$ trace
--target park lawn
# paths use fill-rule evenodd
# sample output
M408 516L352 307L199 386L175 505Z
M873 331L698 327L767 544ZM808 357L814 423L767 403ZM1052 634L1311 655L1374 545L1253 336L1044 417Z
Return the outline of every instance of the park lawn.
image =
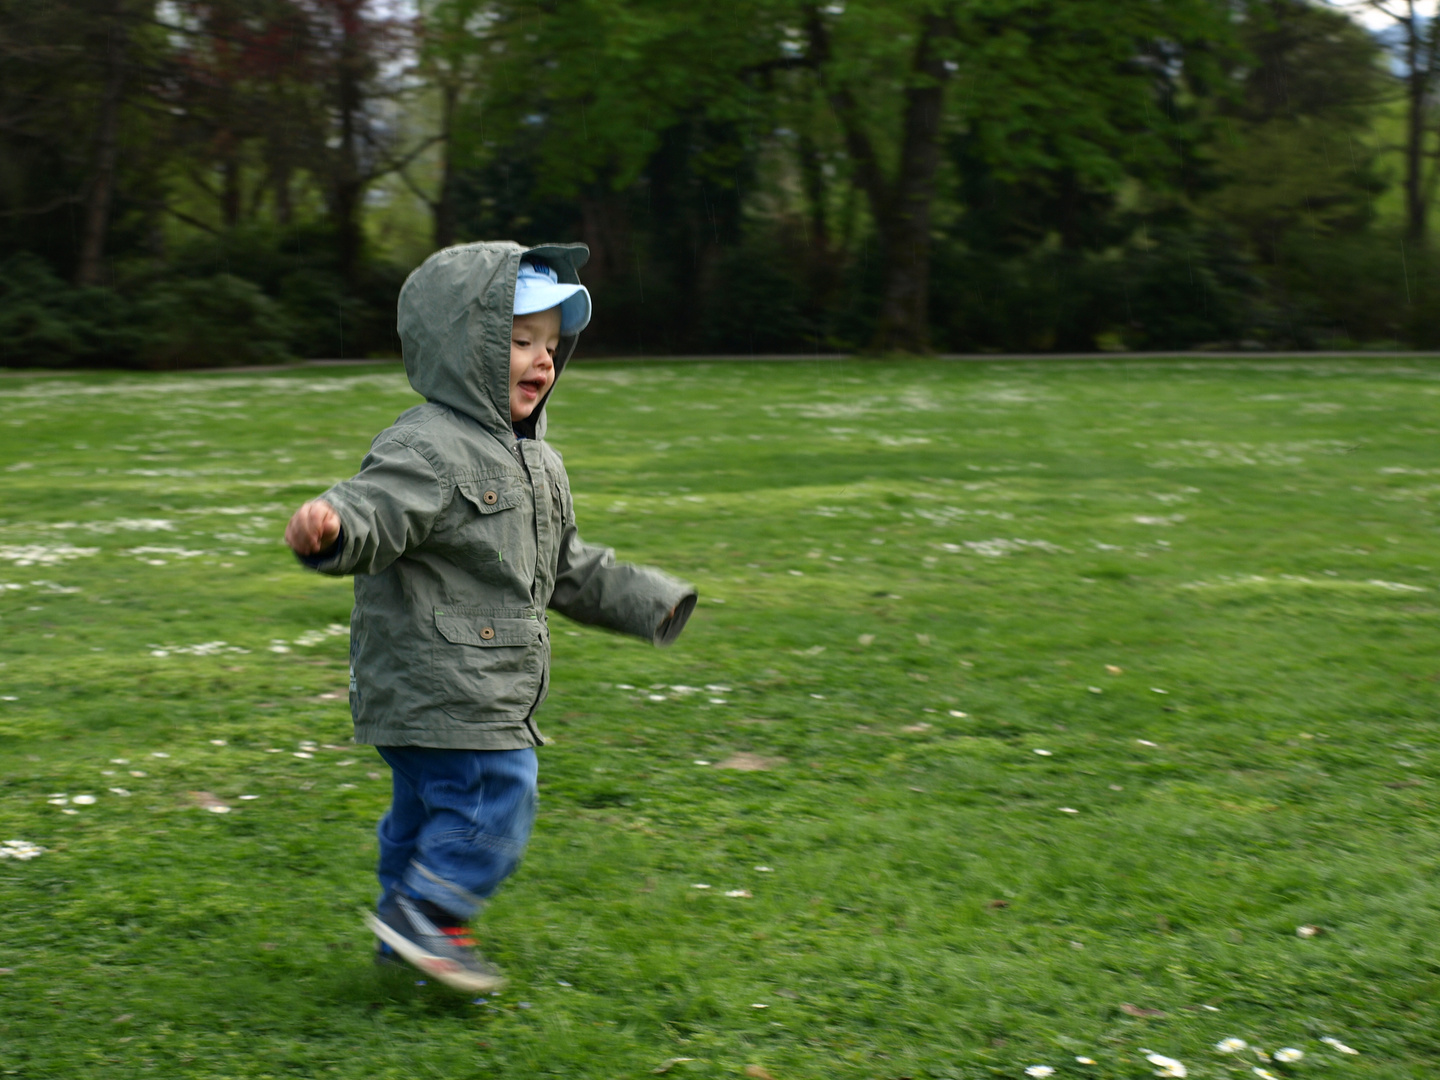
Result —
M349 583L305 572L278 540L291 507L355 469L372 435L415 400L397 367L310 368L270 374L33 376L0 381L0 837L43 846L39 857L0 861L0 1075L24 1077L624 1077L923 1078L1019 1077L1036 1064L1063 1076L1149 1077L1148 1051L1183 1060L1191 1077L1251 1076L1259 1057L1215 1051L1224 1037L1306 1055L1265 1069L1290 1077L1423 1077L1440 1061L1440 838L1437 834L1440 363L1374 358L1349 361L952 363L582 363L565 375L551 409L552 440L566 455L583 534L695 581L704 599L680 643L665 651L554 618L554 689L542 713L542 809L526 862L484 915L478 934L513 982L483 1003L372 965L358 910L373 898L374 823L387 804L388 775L372 749L350 745L345 689Z

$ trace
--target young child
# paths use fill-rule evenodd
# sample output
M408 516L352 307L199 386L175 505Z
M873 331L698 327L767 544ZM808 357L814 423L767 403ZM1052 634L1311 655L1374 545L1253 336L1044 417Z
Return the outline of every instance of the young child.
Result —
M356 742L374 745L393 771L393 804L378 826L380 900L367 921L377 937L377 960L402 959L457 989L486 992L504 985L499 973L479 955L464 926L521 860L536 811L536 713L547 693L550 652L546 610L667 645L679 635L698 598L692 587L654 570L615 562L612 550L583 543L578 535L569 483L560 455L545 440L544 406L591 315L590 297L575 273L590 254L583 244L523 248L510 242L463 244L435 253L411 274L400 293L398 323L409 382L425 399L375 438L358 474L297 509L287 528L285 539L304 563L325 574L356 576L351 626L350 695Z

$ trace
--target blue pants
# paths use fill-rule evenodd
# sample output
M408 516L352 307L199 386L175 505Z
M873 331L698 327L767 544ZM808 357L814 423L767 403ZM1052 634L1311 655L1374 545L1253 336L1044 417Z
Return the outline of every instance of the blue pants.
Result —
M537 800L537 757L533 748L492 751L378 746L377 750L393 771L392 807L378 824L380 883L385 897L400 890L412 898L428 900L464 921L472 917L481 905L518 866L534 822Z

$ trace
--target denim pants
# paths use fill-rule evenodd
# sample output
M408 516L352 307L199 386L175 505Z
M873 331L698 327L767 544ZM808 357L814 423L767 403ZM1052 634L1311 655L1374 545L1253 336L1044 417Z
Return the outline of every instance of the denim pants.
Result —
M399 890L414 899L425 899L463 920L468 920L519 864L533 824L537 801L537 756L533 748L492 751L383 746L376 749L392 769L393 785L392 807L378 824L379 870L382 900Z

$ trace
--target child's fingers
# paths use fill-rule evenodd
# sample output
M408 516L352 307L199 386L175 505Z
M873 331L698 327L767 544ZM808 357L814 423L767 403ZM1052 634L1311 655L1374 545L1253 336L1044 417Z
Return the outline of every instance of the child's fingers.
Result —
M314 505L318 508L320 515L320 535L322 548L327 547L336 540L340 531L341 524L338 514L326 503L317 501Z
M337 538L340 527L339 517L328 504L318 500L305 503L295 512L287 526L284 539L288 546L302 556L312 555L324 549Z

